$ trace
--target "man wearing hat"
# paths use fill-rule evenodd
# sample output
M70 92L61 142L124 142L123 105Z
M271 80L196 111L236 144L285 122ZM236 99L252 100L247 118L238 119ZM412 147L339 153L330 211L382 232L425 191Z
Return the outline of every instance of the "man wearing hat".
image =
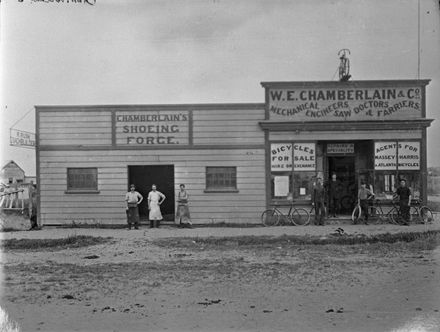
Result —
M314 206L315 210L315 225L324 225L325 209L326 193L325 188L323 184L323 180L322 175L318 174L317 180L315 184L314 184L312 200L312 205Z
M405 225L409 225L410 217L410 206L412 197L410 187L409 189L406 185L406 180L401 178L400 183L400 187L396 189L396 194L399 198L399 204L401 215L403 219L403 224Z

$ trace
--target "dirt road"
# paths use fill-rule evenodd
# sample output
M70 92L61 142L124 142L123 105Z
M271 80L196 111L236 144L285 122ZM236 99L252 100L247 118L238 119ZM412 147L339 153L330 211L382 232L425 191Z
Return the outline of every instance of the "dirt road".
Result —
M433 250L418 243L406 243L358 245L294 245L283 240L267 242L263 239L246 245L240 245L232 238L209 242L200 233L216 230L183 230L163 229L155 233L142 231L105 230L102 235L108 236L112 231L115 236L108 243L74 249L27 251L23 250L5 251L2 256L3 276L1 305L24 331L437 331L440 324L440 248ZM44 231L5 234L7 238L20 237L44 237ZM331 228L310 227L303 232L322 232L322 236L330 236ZM53 233L71 234L73 230L53 231ZM291 232L294 227L283 230L273 230L282 233ZM363 231L381 232L372 226ZM261 232L235 230L236 235L246 232ZM92 230L96 236L102 230Z

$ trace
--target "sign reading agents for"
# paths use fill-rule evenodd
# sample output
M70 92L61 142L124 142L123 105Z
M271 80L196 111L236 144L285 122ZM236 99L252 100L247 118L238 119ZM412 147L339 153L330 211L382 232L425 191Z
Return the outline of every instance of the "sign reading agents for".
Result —
M28 132L15 129L10 129L10 145L13 146L26 147L30 147L34 148L35 146L35 134L33 133Z
M396 156L397 154L397 142L375 142L375 170L396 170L397 164Z
M271 171L292 171L292 144L284 143L272 143L271 146Z
M189 143L189 111L153 111L148 110L144 111L124 111L116 112L115 127L116 145L136 145L140 146L151 145L167 145L182 144L184 145Z
M315 171L316 167L315 148L315 143L295 143L293 146L294 168L294 171Z
M375 142L375 170L396 170L396 166L400 170L420 170L420 142Z
M420 170L420 142L398 142L398 170Z

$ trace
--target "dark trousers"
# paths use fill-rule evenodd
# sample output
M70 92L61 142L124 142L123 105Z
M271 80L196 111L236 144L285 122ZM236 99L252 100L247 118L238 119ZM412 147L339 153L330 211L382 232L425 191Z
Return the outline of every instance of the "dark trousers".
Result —
M150 220L150 228L159 228L160 226L160 220Z
M404 221L408 223L410 220L410 206L408 206L409 201L407 200L403 200L399 202L399 204L401 215Z
M368 215L368 210L369 204L368 200L360 200L360 205L363 217L364 216L364 221L368 221L369 213Z
M324 225L325 211L325 206L323 202L315 202L315 225Z
M340 207L339 198L335 197L330 197L330 212L334 217L339 213L340 209Z
M139 222L139 210L137 206L135 207L129 207L127 211L127 222L130 229L133 224L134 224L134 228L138 228Z

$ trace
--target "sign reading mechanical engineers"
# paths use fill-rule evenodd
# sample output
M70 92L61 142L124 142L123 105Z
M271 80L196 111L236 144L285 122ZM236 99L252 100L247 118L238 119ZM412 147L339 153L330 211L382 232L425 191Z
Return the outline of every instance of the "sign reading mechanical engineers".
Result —
M269 88L268 95L268 107L271 120L308 121L333 121L350 120L354 121L363 120L388 120L408 118L420 118L422 109L422 89L418 87L385 87L375 88L369 87L365 88L352 86L343 86L339 88L305 88L301 87L283 88Z
M115 125L116 145L144 146L149 145L176 145L178 144L185 145L189 144L189 111L183 111L120 111L116 112Z

